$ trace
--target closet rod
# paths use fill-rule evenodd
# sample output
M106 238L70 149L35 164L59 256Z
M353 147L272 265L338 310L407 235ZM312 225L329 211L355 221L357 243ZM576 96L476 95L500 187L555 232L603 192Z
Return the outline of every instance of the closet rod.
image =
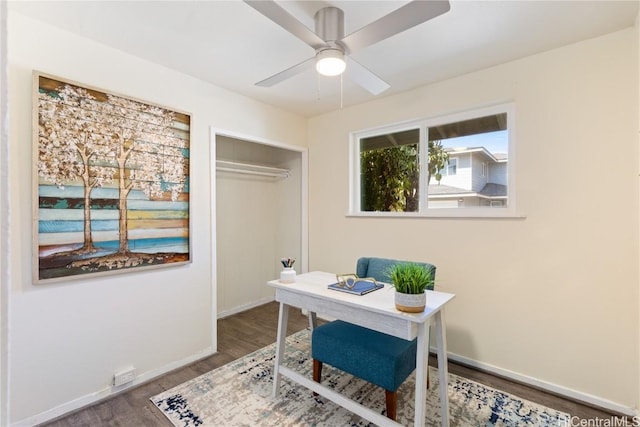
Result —
M229 172L263 176L276 177L289 178L290 170L266 166L251 164L220 160L216 160L216 170L219 171Z

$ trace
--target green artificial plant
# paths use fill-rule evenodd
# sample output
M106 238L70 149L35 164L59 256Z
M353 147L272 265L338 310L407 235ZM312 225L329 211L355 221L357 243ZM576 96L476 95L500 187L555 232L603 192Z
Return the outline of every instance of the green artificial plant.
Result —
M415 263L398 263L391 267L388 274L397 292L408 294L421 294L434 283L434 279L432 276L431 270Z

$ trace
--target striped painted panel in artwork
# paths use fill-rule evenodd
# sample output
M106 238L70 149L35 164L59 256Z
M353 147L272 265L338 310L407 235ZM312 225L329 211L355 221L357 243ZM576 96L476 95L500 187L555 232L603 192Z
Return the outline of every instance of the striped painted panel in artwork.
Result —
M79 185L58 186L46 184L39 184L38 189L38 196L46 198L57 198L84 199L84 187ZM155 201L170 200L169 196L170 188L168 184L163 184L162 189L166 194L149 197L141 190L132 189L127 196L127 201L136 200L148 200ZM118 200L120 196L118 189L113 187L98 187L91 190L91 199L109 199ZM189 188L188 183L186 183L177 200L183 201L188 200L189 192Z
M180 237L169 237L167 238L141 239L128 240L129 250L141 253L158 253L163 252L168 253L172 252L177 253L189 253L189 242L188 238ZM117 250L119 242L117 241L109 241L105 242L100 242L95 244L96 247L113 250Z
M189 253L189 239L184 237L168 237L166 238L128 240L129 250L137 252L147 253L151 254L156 253ZM75 243L64 245L42 246L39 249L39 257L45 257L52 256L59 252L70 251L81 247L82 243ZM100 242L94 242L95 247L111 252L116 252L119 247L119 241L115 240Z
M189 202L183 201L174 201L127 200L127 210L171 210L188 211ZM39 208L62 209L84 209L84 198L39 197ZM110 209L118 210L118 200L105 198L101 199L91 198L91 210Z
M187 211L161 210L148 211L142 210L127 210L127 220L134 220L163 219L167 220L176 219L187 219L189 216ZM53 209L41 208L39 211L39 221L46 221L65 220L74 221L82 221L84 218L84 211L81 209ZM118 220L119 210L92 210L90 215L92 221L97 220Z
M47 220L45 221L39 221L38 233L80 232L84 230L84 220ZM188 219L166 220L146 220L130 220L127 222L128 230L139 229L143 229L184 228L188 228ZM90 223L92 232L101 231L118 230L119 226L119 222L117 219L113 220L99 220L93 219Z
M128 240L170 237L188 237L188 228L168 228L164 229L134 229L128 231ZM84 239L83 232L78 232L43 233L39 235L39 246L62 245L83 242ZM107 231L96 231L91 233L94 242L107 241L118 241L119 238L118 229Z
M38 195L41 197L76 198L84 198L84 187L69 185L64 187L52 185L46 185L40 184L38 187ZM113 199L119 199L119 193L118 188L100 187L98 188L94 188L91 192L91 198L96 198L100 199L104 198ZM127 198L129 200L145 200L149 198L140 190L131 190Z

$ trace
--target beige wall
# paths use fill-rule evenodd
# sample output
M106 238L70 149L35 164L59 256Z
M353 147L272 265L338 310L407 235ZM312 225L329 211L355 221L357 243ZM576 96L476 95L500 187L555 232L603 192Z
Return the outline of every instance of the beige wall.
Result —
M380 256L431 262L438 266L437 288L458 295L447 311L449 350L472 361L523 377L533 377L548 387L628 408L637 407L639 401L638 380L639 301L638 282L638 69L635 61L638 42L633 28L356 106L310 119L309 123L310 181L310 270L352 271L359 256ZM350 132L401 121L461 111L512 100L516 107L515 159L517 208L525 219L348 218L348 149Z
M211 223L210 126L236 133L298 146L306 144L306 121L300 117L204 83L195 79L22 16L9 10L9 88L11 123L10 147L12 168L10 177L12 221L10 248L11 276L10 400L12 421L25 420L28 425L92 402L115 391L110 385L114 371L134 365L142 381L209 352L216 347L213 326L217 311L212 305L212 239L216 239ZM190 197L191 209L192 263L186 266L45 285L33 285L31 277L32 232L31 169L31 111L32 73L34 69L106 90L192 113Z

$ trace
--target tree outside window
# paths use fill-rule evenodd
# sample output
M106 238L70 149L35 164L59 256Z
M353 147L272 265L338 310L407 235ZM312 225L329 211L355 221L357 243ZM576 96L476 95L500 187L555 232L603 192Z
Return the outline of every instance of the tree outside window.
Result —
M419 162L419 129L412 129L368 138L361 139L360 150L361 187L361 210L366 211L417 212L419 205L419 179L420 175Z

